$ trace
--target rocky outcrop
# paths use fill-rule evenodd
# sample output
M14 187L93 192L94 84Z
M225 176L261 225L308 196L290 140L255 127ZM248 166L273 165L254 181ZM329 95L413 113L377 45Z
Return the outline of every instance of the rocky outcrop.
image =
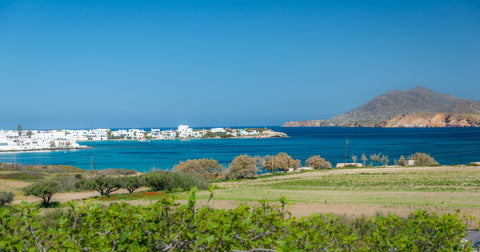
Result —
M415 113L411 114L404 114L395 116L390 119L383 122L378 126L382 127L446 127L480 127L480 114L465 114L443 113Z

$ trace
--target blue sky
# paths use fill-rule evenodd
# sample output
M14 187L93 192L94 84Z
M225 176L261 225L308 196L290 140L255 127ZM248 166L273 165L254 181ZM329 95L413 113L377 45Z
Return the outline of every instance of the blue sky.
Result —
M4 1L0 2L0 73L1 95L0 128L14 128L20 123L26 128L132 127L170 126L185 123L195 126L278 125L290 120L325 119L346 112L391 89L407 89L421 85L439 92L452 94L459 97L480 100L480 1L233 1Z

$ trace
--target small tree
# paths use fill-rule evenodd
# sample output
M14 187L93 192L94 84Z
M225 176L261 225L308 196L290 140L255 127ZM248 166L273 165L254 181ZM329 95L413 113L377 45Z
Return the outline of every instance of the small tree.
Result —
M375 163L375 165L379 162L380 158L380 154L372 154L373 155L370 155L371 165L372 167Z
M314 155L316 156L310 156L305 162L306 166L311 167L315 169L321 169L332 168L331 162L327 161L319 155Z
M14 197L14 194L11 192L0 192L0 207L4 206L4 205L12 202Z
M173 167L173 171L178 172L187 173L198 176L202 177L205 179L210 180L219 178L223 171L223 166L219 164L217 160L203 158L205 159L197 159L182 161L178 164Z
M408 164L407 160L405 158L402 154L401 156L398 160L397 164L400 166L407 166Z
M236 157L235 157L231 163L230 162L229 168L227 172L226 177L230 179L249 178L255 177L258 171L257 164L257 162L255 158L247 155L241 155Z
M357 156L356 155L352 155L352 160L356 166L357 163Z
M33 134L34 133L30 130L28 130L26 134L29 138L31 138Z
M269 159L266 164L266 168L267 168L272 171L272 173L276 170L281 170L285 172L290 168L294 168L295 169L301 167L300 160L296 160L292 158L292 157L285 153L281 152Z
M139 188L146 185L146 182L144 177L142 176L129 176L125 177L122 177L121 180L122 180L123 188L127 189L130 192L128 193L132 193Z
M123 182L120 178L114 177L110 177L103 176L88 180L84 183L84 185L85 189L98 191L102 196L104 195L108 196L111 193L123 188Z
M416 166L428 166L437 165L439 164L434 158L429 155L431 154L422 153L418 153L418 152L413 155L410 156L409 159L414 160Z
M32 195L38 197L39 197L43 200L42 205L45 207L49 207L51 198L58 190L59 186L59 184L57 181L47 180L46 181L42 181L28 186L24 188L24 194L27 196Z
M388 165L389 161L388 156L386 155L382 155L381 159L380 160L384 167L386 167Z
M361 159L363 163L363 167L366 167L366 161L368 160L365 154L362 154Z

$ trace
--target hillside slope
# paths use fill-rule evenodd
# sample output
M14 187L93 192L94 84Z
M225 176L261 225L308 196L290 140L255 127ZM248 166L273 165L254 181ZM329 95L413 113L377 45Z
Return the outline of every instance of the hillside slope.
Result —
M380 126L385 121L397 115L429 112L434 113L460 114L473 113L480 113L480 102L456 97L451 95L438 93L423 87L419 86L409 90L392 90L373 99L357 108L348 112L328 120L291 121L284 124L283 127L315 127L330 126L353 127L369 127Z

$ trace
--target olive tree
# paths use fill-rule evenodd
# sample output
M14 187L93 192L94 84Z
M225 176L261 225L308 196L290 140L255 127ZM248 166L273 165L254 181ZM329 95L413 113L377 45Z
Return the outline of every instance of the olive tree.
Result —
M327 161L319 155L314 155L316 156L310 156L305 162L306 166L311 167L315 169L319 169L332 168L331 162Z
M145 177L141 176L128 176L120 178L122 186L130 192L128 193L132 193L139 188L146 185Z
M208 180L216 179L220 177L223 171L223 166L219 164L217 160L203 158L205 159L197 159L182 161L178 164L173 167L173 171L176 172L186 173L198 176Z
M43 200L42 205L45 207L49 207L51 198L56 192L58 192L59 187L59 183L56 181L50 180L46 180L28 186L23 189L26 196L32 195L40 198Z
M88 180L83 184L84 188L85 189L90 190L94 190L100 193L101 196L105 195L107 196L111 193L123 188L123 181L121 178L115 177L111 177L101 176L96 178Z
M300 160L296 160L294 159L286 153L281 152L276 155L271 157L266 163L266 168L272 171L273 172L277 170L281 170L285 172L290 168L294 168L295 169L301 167Z
M258 171L257 162L256 158L246 155L242 155L235 157L231 163L230 162L229 168L227 172L226 177L230 179L249 178L255 177Z

